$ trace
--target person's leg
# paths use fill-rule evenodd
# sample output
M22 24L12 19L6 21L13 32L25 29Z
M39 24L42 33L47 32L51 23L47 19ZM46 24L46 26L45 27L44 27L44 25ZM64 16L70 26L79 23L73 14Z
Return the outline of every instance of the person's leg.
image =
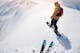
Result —
M55 27L54 31L57 35L58 31L58 28L55 22L54 27Z
M57 35L58 29L57 24L57 20L55 20L54 25L55 28L54 31Z
M52 19L51 22L50 26L51 28L54 24L54 19Z
M59 34L57 25L57 21L59 20L52 19L51 22L50 28L51 27L54 25L54 31L57 36L62 36L60 35Z
M58 31L57 22L57 20L55 20L54 27L55 27L54 31L56 35L60 37L61 36Z
M58 28L56 24L57 24L57 20L53 19L52 18L50 27L52 27L54 24L54 29L55 27L54 32L57 33L57 30Z

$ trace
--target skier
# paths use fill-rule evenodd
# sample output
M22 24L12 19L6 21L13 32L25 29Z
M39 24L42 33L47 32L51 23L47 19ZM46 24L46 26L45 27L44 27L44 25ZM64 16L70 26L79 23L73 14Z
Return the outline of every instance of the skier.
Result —
M57 22L59 19L63 14L63 9L58 2L56 2L54 3L55 7L55 10L51 17L51 22L50 27L52 27L54 25L55 28L54 31L55 32L57 36L62 36L57 34L60 33L58 31ZM47 21L47 23L48 23L48 22Z

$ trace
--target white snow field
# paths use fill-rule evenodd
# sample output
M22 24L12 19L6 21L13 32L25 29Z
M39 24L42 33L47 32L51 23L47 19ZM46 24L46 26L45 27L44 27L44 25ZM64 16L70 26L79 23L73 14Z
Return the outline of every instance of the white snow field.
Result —
M71 49L67 50L62 46L61 45L58 41L56 37L56 35L53 31L53 30L49 28L46 24L47 20L48 21L50 22L51 18L50 18L53 12L54 12L54 8L55 8L53 3L47 2L47 1L45 2L41 0L42 1L31 1L31 4L30 2L29 6L26 7L26 5L19 6L18 8L14 8L11 9L12 11L7 11L11 13L8 14L4 14L3 12L4 15L2 16L1 12L0 15L0 53L33 53L33 50L35 50L35 52L34 53L40 53L40 51L42 44L43 40L46 40L47 42L47 44L45 48L44 53L45 53L51 41L54 41L54 45L51 51L49 52L52 53L56 53L54 52L59 53L80 53L80 11L75 10L64 6L62 6L64 9L64 14L59 20L57 24L60 32L64 34L64 35L68 37L71 43L72 47ZM12 10L13 9L14 9L14 11ZM12 13L13 12L13 14Z

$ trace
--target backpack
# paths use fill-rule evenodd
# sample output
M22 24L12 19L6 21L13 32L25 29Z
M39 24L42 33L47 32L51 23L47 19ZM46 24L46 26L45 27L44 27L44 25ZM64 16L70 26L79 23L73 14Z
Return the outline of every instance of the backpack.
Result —
M62 16L63 14L63 8L61 6L59 13L55 16Z

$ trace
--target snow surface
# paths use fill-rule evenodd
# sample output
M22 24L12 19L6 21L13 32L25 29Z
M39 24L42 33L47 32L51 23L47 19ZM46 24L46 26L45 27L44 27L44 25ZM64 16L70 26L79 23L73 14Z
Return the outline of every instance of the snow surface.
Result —
M64 47L62 47L56 38L56 36L54 32L46 25L46 22L51 20L50 18L54 10L54 6L53 3L40 1L35 1L33 2L32 0L32 4L31 2L29 7L24 6L26 7L24 8L17 8L16 11L18 13L13 13L16 15L12 16L11 16L12 14L7 15L9 16L8 18L6 15L0 17L0 24L1 22L0 26L2 26L0 32L0 53L34 53L31 51L35 50L35 53L39 53L41 48L41 45L44 39L45 40L47 41L47 45L44 51L44 53L45 53L45 50L46 52L48 46L51 41L54 41L54 45L55 44L52 49L50 53L54 53L56 50L56 53L80 53L80 41L79 43L80 38L79 33L80 35L80 17L79 19L80 15L80 12L76 10L69 8L63 6L64 10L64 14L59 20L57 24L58 24L59 31L67 36L70 40L72 45L72 49L68 50L65 50ZM1 18L5 18L5 19L3 19ZM6 16L7 18L6 20Z
M80 5L80 0L63 0L59 0L59 3L61 1L61 4L74 9L80 10L80 6L79 3Z
M42 0L42 1L45 1L45 2L47 1L53 3L57 1L62 5L63 5L70 8L72 8L77 10L80 10L80 0ZM34 0L34 1L39 1L39 0ZM40 1L41 1L41 0Z

